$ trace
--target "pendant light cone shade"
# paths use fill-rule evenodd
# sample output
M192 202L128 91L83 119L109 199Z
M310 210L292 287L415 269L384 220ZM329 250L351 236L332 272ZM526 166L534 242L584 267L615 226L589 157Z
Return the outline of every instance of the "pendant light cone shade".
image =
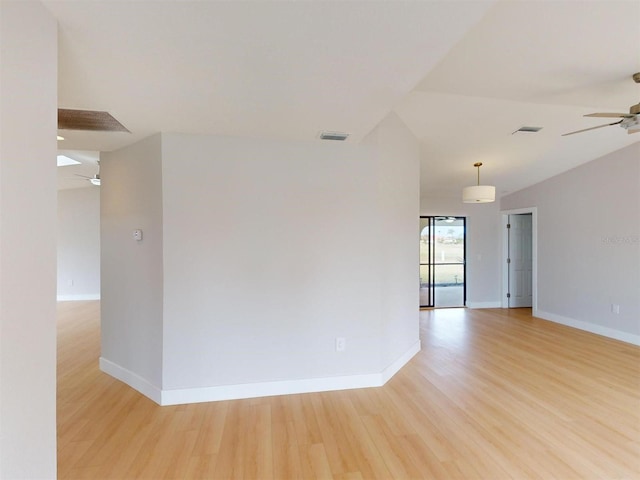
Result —
M463 203L489 203L495 201L495 186L484 185L480 185L479 173L479 169L482 164L483 163L479 162L473 165L478 169L478 185L466 187L463 190Z

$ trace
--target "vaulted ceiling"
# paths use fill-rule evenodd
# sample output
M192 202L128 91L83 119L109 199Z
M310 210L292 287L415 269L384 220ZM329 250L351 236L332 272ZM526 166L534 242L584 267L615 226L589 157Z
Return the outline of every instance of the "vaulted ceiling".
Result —
M97 0L78 2L43 1L59 21L59 107L108 111L132 132L100 133L65 131L60 147L70 154L81 150L85 167L63 167L65 178L77 172L95 174L95 152L113 150L160 131L315 141L320 130L350 132L349 142L359 142L388 114L395 112L420 141L422 153L422 195L458 196L462 187L475 181L474 161L483 161L482 179L497 186L499 194L515 191L640 140L616 125L563 138L560 134L610 121L582 116L597 111L626 113L640 98L640 86L630 79L640 68L640 1L530 1L316 2L120 1ZM521 126L543 127L539 133L511 134ZM60 183L68 188L86 184L77 178Z

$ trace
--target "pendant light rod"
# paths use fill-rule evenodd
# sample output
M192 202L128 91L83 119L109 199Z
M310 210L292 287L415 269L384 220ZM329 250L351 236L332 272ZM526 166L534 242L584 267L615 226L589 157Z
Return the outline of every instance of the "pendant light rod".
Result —
M474 167L478 168L477 169L477 184L479 187L480 183L480 167L483 165L482 162L476 162L475 164L474 162Z

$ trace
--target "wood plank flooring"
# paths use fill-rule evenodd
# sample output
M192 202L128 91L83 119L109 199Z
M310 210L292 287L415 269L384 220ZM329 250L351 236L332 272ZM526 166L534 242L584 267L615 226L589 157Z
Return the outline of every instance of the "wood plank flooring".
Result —
M371 479L640 479L640 348L530 317L530 310L477 310L453 309L421 311L422 351L384 387L166 407L160 407L123 384L99 371L99 302L63 302L59 304L58 377L58 467L60 479L325 479L348 480Z

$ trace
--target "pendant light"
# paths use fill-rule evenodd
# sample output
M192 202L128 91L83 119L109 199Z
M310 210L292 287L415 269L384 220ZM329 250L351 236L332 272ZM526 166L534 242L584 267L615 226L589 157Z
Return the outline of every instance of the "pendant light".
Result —
M476 162L473 166L477 168L477 185L463 188L463 203L489 203L495 201L495 186L484 185L480 185L480 167L482 166L482 162Z

